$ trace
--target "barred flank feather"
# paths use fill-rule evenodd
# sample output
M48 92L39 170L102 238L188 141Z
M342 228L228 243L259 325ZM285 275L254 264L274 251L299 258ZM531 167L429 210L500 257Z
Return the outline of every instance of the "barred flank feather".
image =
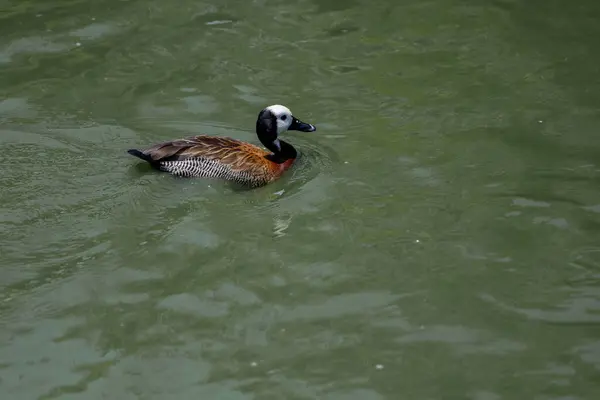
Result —
M217 160L213 160L201 157L196 157L178 161L168 161L160 163L160 169L171 174L176 176L187 177L205 178L222 179L235 182L243 185L252 186L260 186L269 182L266 176L261 177L253 176L246 171L236 171L231 169L231 167Z

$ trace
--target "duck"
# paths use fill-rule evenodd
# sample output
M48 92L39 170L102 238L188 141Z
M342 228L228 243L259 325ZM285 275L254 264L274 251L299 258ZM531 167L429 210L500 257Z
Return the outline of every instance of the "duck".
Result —
M147 162L155 169L180 177L217 179L232 182L253 188L263 186L280 178L294 163L298 155L297 150L289 143L279 138L282 133L289 131L314 132L317 128L311 124L303 122L294 116L287 106L275 104L261 110L256 121L256 135L266 150L256 145L232 138L206 135L193 136L159 143L143 150L129 148L128 153Z

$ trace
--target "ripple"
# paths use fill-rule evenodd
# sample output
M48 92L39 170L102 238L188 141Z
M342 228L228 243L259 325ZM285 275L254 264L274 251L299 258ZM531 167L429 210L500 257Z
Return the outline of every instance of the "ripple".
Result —
M292 183L295 180L306 181L320 174L331 172L334 165L339 162L339 158L336 152L332 147L324 145L323 143L306 139L294 139L295 146L299 151L300 155L296 163Z
M335 0L310 0L318 6L318 11L322 13L326 13L340 11L350 9L358 6L359 2L356 0L350 0L342 2Z
M484 332L463 327L457 326L431 326L420 330L404 335L396 340L400 343L413 343L426 342L439 343L451 345L459 352L465 354L471 353L482 354L505 354L516 351L522 351L526 349L526 345L505 339L490 340L490 335Z
M580 346L574 349L574 352L579 355L582 360L583 361L593 366L600 371L600 341L596 341L586 345Z
M360 389L341 390L328 393L326 397L327 399L332 400L361 399L362 400L382 400L386 398L373 389L359 388Z
M549 225L554 226L561 229L565 229L569 228L569 224L566 219L562 218L554 218L542 216L538 217L534 217L533 222L535 224L545 224Z
M582 208L584 209L595 213L600 213L600 204L597 205L590 206L586 206Z
M600 323L600 318L597 314L597 310L600 310L600 298L598 298L598 291L596 287L582 287L577 289L565 288L572 292L572 296L557 307L563 310L548 310L532 308L521 308L509 305L496 299L492 296L487 294L480 298L502 308L507 311L511 311L533 320L543 321L549 323L570 325L587 324L594 325Z
M262 106L268 102L266 98L258 94L259 90L253 87L244 85L233 85L234 88L240 92L234 96L248 103L257 105Z
M11 62L13 57L20 54L32 54L55 53L64 52L76 46L74 44L58 43L49 38L35 36L33 37L23 38L17 39L10 43L5 48L0 50L0 64Z
M182 246L190 246L196 249L205 248L217 248L222 242L221 238L205 226L199 222L194 214L190 214L183 216L172 224L170 226L163 239L163 249L175 251L182 248Z
M100 38L106 36L110 34L115 34L119 32L116 27L108 23L93 23L82 28L75 30L70 33L71 36L75 36L83 39L92 40Z
M217 25L230 24L238 21L238 18L230 14L219 12L209 12L197 14L192 17L192 22L196 23L200 23L209 26L213 26Z
M75 385L86 378L86 372L76 367L111 361L116 358L116 354L111 352L104 354L99 353L91 347L82 339L65 340L61 339L65 332L81 323L80 319L69 318L58 320L42 318L37 318L29 329L22 329L18 332L13 331L13 337L10 341L10 346L0 345L0 358L10 364L10 368L3 371L3 393L10 393L11 397L38 398L53 393L61 387ZM29 384L23 386L24 381Z
M346 23L343 23L336 25L326 30L325 31L326 35L330 37L336 37L346 35L355 32L359 31L360 29L359 27L352 24Z
M159 309L172 311L185 314L206 318L222 317L228 314L228 307L227 303L218 302L201 299L191 294L186 293L182 293L169 296L160 301L157 306Z
M0 115L4 118L31 118L36 116L37 112L35 109L26 98L8 98L0 101Z
M200 95L194 96L189 96L182 99L186 106L186 111L191 112L197 114L211 114L216 112L219 107L217 101L212 96Z
M262 302L256 294L251 291L240 286L232 283L223 283L220 287L215 290L211 295L218 299L225 299L243 306L255 305Z
M283 320L316 319L324 319L339 318L348 315L365 312L372 309L382 307L391 304L401 297L400 296L382 292L376 292L368 293L364 292L360 293L345 294L331 297L321 304L313 305L301 305L288 310L285 315Z
M529 199L523 198L516 198L518 199L513 199L512 204L516 206L524 207L543 208L550 207L550 203L549 203L542 201L537 201Z
M333 66L329 69L335 73L340 74L348 74L366 70L370 69L371 68L362 66L344 65L335 65L337 66Z

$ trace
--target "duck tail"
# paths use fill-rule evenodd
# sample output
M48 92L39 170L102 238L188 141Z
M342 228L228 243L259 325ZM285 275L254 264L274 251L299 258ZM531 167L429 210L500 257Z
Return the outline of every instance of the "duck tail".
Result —
M150 163L151 164L155 164L155 162L150 155L146 154L143 152L136 149L130 149L126 151L131 155L139 158Z

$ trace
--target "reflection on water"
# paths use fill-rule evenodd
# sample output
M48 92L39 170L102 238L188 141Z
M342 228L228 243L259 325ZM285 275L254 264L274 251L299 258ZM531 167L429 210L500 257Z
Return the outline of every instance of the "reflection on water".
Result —
M299 3L226 1L218 4L185 1L168 8L160 1L11 2L0 16L0 262L0 397L9 399L318 398L334 399L445 398L485 400L511 398L595 398L600 357L597 333L600 271L597 126L600 120L595 44L599 6L590 0L570 8L553 1L540 10L531 4L502 1L480 4L441 0L427 3L314 0ZM223 135L257 143L254 127L257 110L274 103L286 104L300 117L317 125L318 132L285 134L302 155L282 179L258 190L241 190L220 182L180 179L153 171L124 152L129 148L196 134Z

